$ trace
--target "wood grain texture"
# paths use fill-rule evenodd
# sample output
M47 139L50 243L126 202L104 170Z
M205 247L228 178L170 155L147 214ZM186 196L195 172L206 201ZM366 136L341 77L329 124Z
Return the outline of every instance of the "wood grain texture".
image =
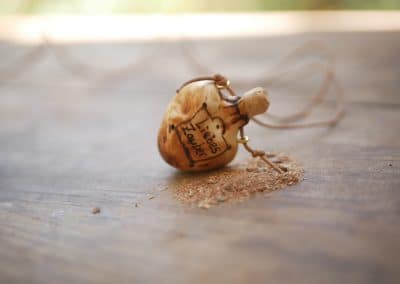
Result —
M306 283L398 283L400 279L400 96L400 58L400 33L336 33L215 41L200 41L195 43L203 59L214 63L213 68L230 78L234 87L234 76L256 74L295 47L311 39L323 40L335 51L338 73L346 91L347 115L335 129L271 131L250 124L247 132L254 146L262 149L284 151L302 162L305 168L305 180L296 186L270 194L262 194L236 205L226 204L207 210L187 207L175 200L171 191L159 189L189 176L177 172L164 163L157 152L156 135L165 107L177 88L182 82L198 75L183 60L179 43L165 43L149 64L145 64L140 70L110 81L99 82L93 77L74 74L61 66L50 52L44 52L40 60L9 77L0 77L0 283ZM68 51L92 66L100 66L104 69L121 67L129 57L133 61L155 45L132 43L111 45L99 44L67 46ZM269 88L272 112L288 112L300 106L306 95L307 81ZM1 57L11 62L13 57L24 53L27 48L3 42L0 46ZM314 115L321 117L333 108L329 103ZM101 208L101 213L94 215L90 212L95 205ZM246 152L240 151L237 162L247 157Z

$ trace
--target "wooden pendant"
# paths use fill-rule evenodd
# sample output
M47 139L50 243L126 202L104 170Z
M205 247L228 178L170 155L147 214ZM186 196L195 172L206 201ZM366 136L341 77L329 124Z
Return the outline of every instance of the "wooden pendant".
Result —
M239 129L248 123L250 117L263 113L268 109L269 101L265 90L259 87L246 92L242 97L225 94L226 90L230 90L227 80L221 84L215 80L191 80L179 90L168 106L160 127L158 135L158 146L160 154L167 163L176 168L186 171L199 171L215 169L224 166L233 160L237 152L238 146L237 138Z

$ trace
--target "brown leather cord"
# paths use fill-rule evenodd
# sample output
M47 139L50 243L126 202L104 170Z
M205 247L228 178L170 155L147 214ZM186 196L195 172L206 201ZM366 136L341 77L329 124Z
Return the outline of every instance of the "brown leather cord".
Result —
M188 85L194 82L203 81L213 81L217 86L217 84L222 85L226 85L228 84L226 78L225 78L221 75L217 74L213 76L200 76L187 81L182 84L177 91L178 92L183 88Z
M292 129L316 127L329 126L335 125L339 119L343 116L344 112L343 107L334 114L332 118L326 120L304 124L289 124L309 117L318 105L322 103L327 95L330 86L339 84L335 81L334 72L334 56L326 46L317 41L310 41L302 46L298 47L280 60L271 68L274 72L273 76L265 79L266 72L262 72L256 79L235 80L235 85L244 85L255 84L264 82L268 86L275 84L284 77L293 72L286 70L279 73L279 69L299 57L304 56L311 51L313 52L318 51L323 59L326 61L326 66L321 66L324 70L324 78L318 90L314 96L309 99L305 106L298 111L288 115L279 115L268 112L264 115L280 125L264 122L259 119L252 119L257 123L265 127L276 129ZM206 65L201 63L193 53L193 47L189 40L188 42L191 48L188 48L187 45L182 45L183 53L190 65L196 69L206 71L210 69ZM334 91L336 103L337 104L342 102L342 95L340 91ZM299 77L306 77L310 74L315 74L315 72L301 72L299 71L295 74ZM311 67L317 67L321 68L319 64L314 63ZM310 67L310 64L305 67Z
M322 42L316 41L309 41L293 50L270 67L265 70L261 71L258 75L254 75L250 78L245 79L243 78L234 78L235 85L253 85L257 83L264 83L270 81L274 81L276 77L282 77L288 72L285 70L281 73L279 72L282 68L287 66L291 62L306 55L311 52L315 56L315 52L320 53L324 61L328 62L328 65L332 65L334 60L333 54L330 51ZM203 60L194 52L195 48L193 42L186 40L181 42L181 47L182 53L188 64L198 73L212 73L216 72L207 66L213 66L212 64L202 63L206 60ZM269 73L271 73L272 80L267 77L269 77Z
M222 98L223 99L232 103L236 102L240 99L229 85L230 85L230 82L223 76L219 74L215 74L214 76L202 76L194 78L183 83L177 91L178 92L183 88L189 84L200 81L213 81L215 85L219 90L224 89L225 89L229 92L230 96L226 96L224 92L219 92Z
M102 69L99 73L99 67L86 64L71 55L66 49L61 46L55 47L49 37L43 34L43 41L45 45L52 53L60 65L68 72L75 76L80 76L86 79L93 79L99 83L103 84L113 82L120 78L129 76L133 73L143 69L143 66L147 66L152 60L154 56L160 48L160 45L158 45L152 50L129 63L122 67L118 68L114 70L108 70Z
M324 45L317 41L313 41L307 43L304 45L297 48L275 64L275 68L278 69L300 56L305 56L308 52L317 50L321 53L321 57L325 58L326 64L321 68L324 68L324 78L316 94L310 98L305 106L297 112L287 115L281 115L270 113L266 113L265 116L278 123L276 125L256 118L251 118L259 125L273 129L293 129L319 127L333 126L339 121L344 114L344 110L342 105L342 99L343 95L340 87L334 76L334 57L328 48ZM336 109L335 114L328 120L299 124L293 124L297 122L310 116L317 106L323 102L329 90L333 86L334 90ZM286 70L280 73L279 72L272 77L262 80L260 76L255 79L239 82L243 84L266 81L268 85L275 83L283 77L291 73ZM200 63L190 50L185 46L183 46L183 52L189 62L197 68L201 68L208 69L204 65ZM304 72L297 72L302 76L304 76Z
M302 129L307 128L328 127L332 127L336 125L340 120L344 116L345 112L343 105L343 91L339 83L333 78L329 82L333 87L337 99L335 102L335 112L332 118L325 120L311 122L307 123L297 124L284 123L280 124L274 124L266 122L254 117L251 118L253 121L262 126L272 129ZM311 101L308 108L297 114L299 118L304 118L310 114L315 108L319 103L318 99L321 99L321 95L316 97L315 101ZM323 92L319 94L324 94ZM333 76L333 74L330 75ZM326 86L323 87L326 88Z
M8 63L6 67L2 67L0 71L0 81L4 81L17 76L27 70L29 66L30 66L36 62L41 58L44 53L44 46L43 44L39 44L17 59L13 62L9 64Z
M324 101L331 86L333 86L334 90L336 108L336 111L332 118L325 121L316 122L304 124L288 125L282 125L278 126L269 124L256 119L254 121L264 126L277 129L292 129L316 127L331 126L336 124L344 114L343 106L339 110L339 106L342 102L343 94L338 82L335 80L334 71L334 57L326 47L322 45L314 43L314 48L319 47L319 50L324 52L327 62L325 68L323 65L324 71L324 78L316 94L308 100L308 102L301 110L290 115L278 115L270 113L266 113L265 115L276 122L283 123L288 123L298 121L307 118L316 108L319 105ZM302 53L313 45L313 43L304 46L295 51L293 55L297 53Z
M322 83L319 87L318 90L314 96L310 98L304 107L298 111L293 113L289 115L281 115L269 113L264 114L271 119L280 123L287 123L297 121L304 119L310 115L315 109L319 105L323 102L327 94L332 83L333 75L330 69L325 71L325 75Z
M290 118L296 117L296 119L303 118L307 116L320 102L322 99L320 94L324 94L326 89L332 84L334 88L337 95L336 108L334 116L330 119L319 121L307 123L299 124L272 124L253 117L251 119L258 124L265 127L273 129L299 129L304 128L327 127L331 127L336 125L340 120L343 116L345 112L342 105L343 92L338 82L334 80L334 76L332 72L329 72L324 83L321 88L314 100L310 102L307 109L299 113L297 113ZM235 97L235 100L241 98L235 94L235 93L229 86L229 81L223 75L217 74L213 76L203 76L195 78L185 82L181 86L177 91L178 92L184 87L191 83L206 80L214 82L218 89L224 89L228 90L232 97Z

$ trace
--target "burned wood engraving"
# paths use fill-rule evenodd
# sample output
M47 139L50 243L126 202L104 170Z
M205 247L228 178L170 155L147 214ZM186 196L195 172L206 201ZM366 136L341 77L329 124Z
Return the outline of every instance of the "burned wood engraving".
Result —
M224 121L218 117L212 117L207 110L207 106L204 104L195 114L191 119L176 126L175 130L187 157L189 160L192 166L197 162L209 160L214 158L222 154L230 148L223 135L225 131Z

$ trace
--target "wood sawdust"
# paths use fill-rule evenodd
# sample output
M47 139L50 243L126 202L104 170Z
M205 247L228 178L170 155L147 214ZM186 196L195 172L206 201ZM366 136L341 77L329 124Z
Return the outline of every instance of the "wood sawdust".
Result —
M242 164L207 173L197 174L185 174L173 187L176 198L184 203L206 209L224 202L240 202L259 192L270 192L284 188L295 184L302 180L304 171L302 167L294 160L281 154L278 158L281 168L286 170L281 175L275 171L258 158L250 160Z

